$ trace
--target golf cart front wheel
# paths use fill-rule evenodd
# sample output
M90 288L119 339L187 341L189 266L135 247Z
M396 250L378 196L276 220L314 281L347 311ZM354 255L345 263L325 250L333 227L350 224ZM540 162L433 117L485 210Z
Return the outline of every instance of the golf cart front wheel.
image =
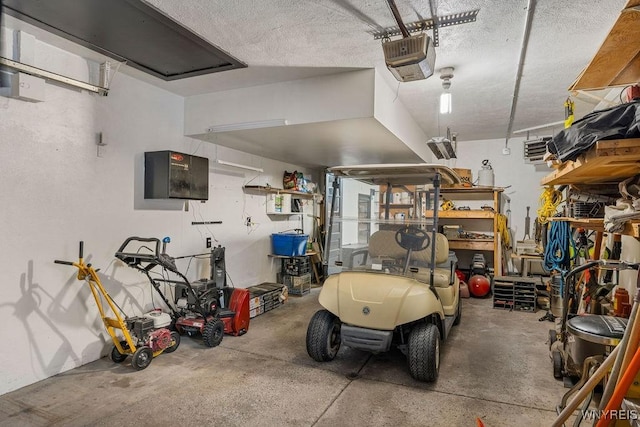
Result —
M324 362L333 360L337 354L340 347L341 341L340 332L341 324L338 318L330 312L326 310L319 310L312 317L309 324L306 337L306 345L307 351L310 357L319 362Z
M418 325L413 328L409 336L408 355L408 363L411 376L415 379L420 381L431 382L435 381L438 377L440 357L440 334L436 325L423 323Z
M150 347L142 346L137 349L133 356L132 361L132 366L137 370L142 370L149 366L153 358L153 353Z
M110 354L110 356L111 360L115 363L121 363L125 361L128 355L129 354L122 354L115 345L114 345ZM120 341L120 346L125 350L129 349L129 347L127 341Z
M224 322L219 319L214 319L207 322L202 333L203 339L204 344L208 347L214 347L218 346L221 342L223 338L224 332Z

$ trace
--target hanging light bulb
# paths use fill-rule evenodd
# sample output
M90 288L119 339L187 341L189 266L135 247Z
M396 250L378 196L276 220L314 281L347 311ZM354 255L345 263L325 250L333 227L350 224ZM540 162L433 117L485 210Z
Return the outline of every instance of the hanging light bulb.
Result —
M448 114L452 112L452 99L450 91L446 91L441 94L440 99L440 114Z
M451 80L453 76L454 67L447 67L440 70L440 77L442 80L443 92L440 97L440 114L450 114L452 111L452 97L450 92Z

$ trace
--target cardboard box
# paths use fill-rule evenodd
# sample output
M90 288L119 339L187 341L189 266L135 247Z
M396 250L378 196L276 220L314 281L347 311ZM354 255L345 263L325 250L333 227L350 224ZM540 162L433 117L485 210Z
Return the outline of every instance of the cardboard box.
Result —
M462 181L462 186L465 187L472 187L473 178L472 177L472 171L469 169L453 168L453 171L457 173L460 177Z

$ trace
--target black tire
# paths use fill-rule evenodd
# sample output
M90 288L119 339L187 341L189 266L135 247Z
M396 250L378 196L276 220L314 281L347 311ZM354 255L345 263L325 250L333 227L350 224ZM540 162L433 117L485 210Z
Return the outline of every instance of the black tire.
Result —
M115 345L114 345L110 354L110 356L111 360L115 363L121 363L125 361L128 356L128 354L122 354ZM120 341L120 343L121 347L125 350L129 349L129 347L127 341Z
M560 352L558 351L553 351L552 353L553 367L553 372L554 378L558 379L562 379L563 377L562 373L563 363L562 356Z
M218 319L214 319L207 322L202 333L203 339L204 344L208 347L214 347L218 346L221 342L223 338L224 334L224 324L222 320Z
M180 335L177 331L171 331L171 338L174 344L168 347L163 351L166 353L170 353L176 350L178 347L180 343L181 336Z
M339 319L329 311L325 310L319 310L313 315L308 326L306 337L306 345L307 351L310 357L319 362L325 362L333 360L336 356L339 350L341 342L340 332L341 324Z
M142 370L149 366L153 358L153 354L152 349L146 346L142 346L137 349L134 354L131 362L134 369L138 370Z
M461 298L459 298L457 310L456 315L456 317L453 323L454 326L459 325L461 321L462 311L462 302Z
M549 330L549 349L550 351L552 346L557 340L557 334L555 330L553 329L554 330Z
M423 323L415 326L412 330L409 337L408 354L408 363L411 376L415 379L420 381L431 382L435 381L438 377L440 357L440 334L436 325Z

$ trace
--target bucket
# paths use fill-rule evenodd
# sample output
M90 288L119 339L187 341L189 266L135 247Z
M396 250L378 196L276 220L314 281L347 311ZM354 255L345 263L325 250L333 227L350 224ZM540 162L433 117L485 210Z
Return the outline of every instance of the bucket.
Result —
M275 233L271 235L272 243L272 253L276 255L292 257L297 256L304 256L306 252L308 235L304 234L290 233Z

